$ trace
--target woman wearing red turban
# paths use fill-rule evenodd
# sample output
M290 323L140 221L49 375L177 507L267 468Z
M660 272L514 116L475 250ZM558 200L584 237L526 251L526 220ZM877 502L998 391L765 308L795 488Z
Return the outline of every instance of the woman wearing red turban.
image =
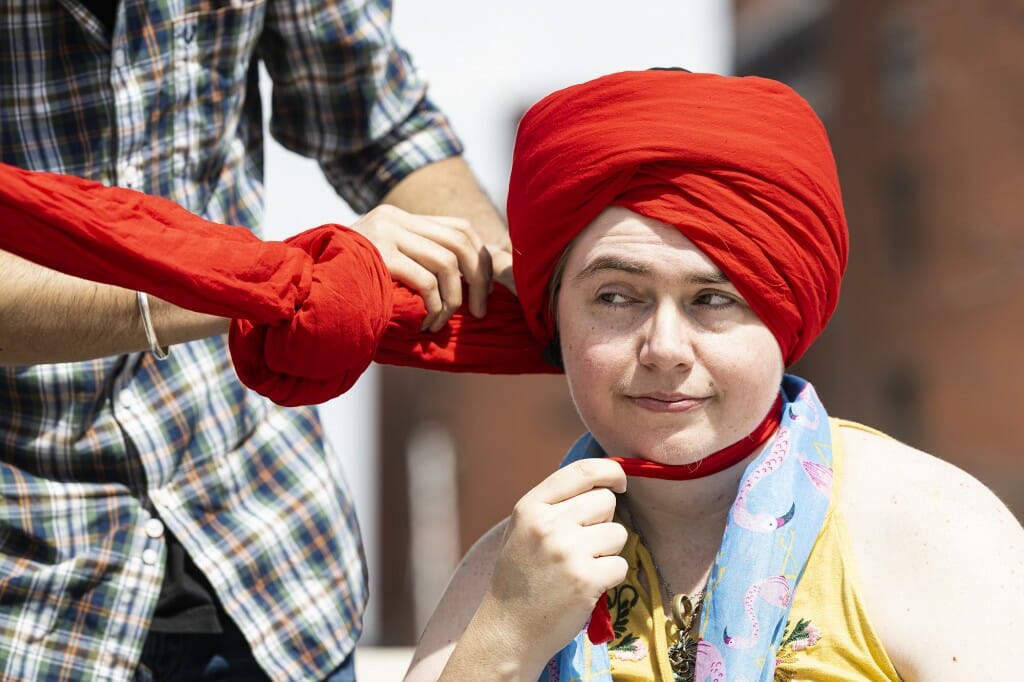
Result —
M990 492L965 473L867 427L830 417L808 382L785 373L821 332L836 306L849 243L837 175L825 130L806 102L782 84L767 80L656 70L614 74L553 93L528 110L517 134L508 204L516 285L531 333L560 352L573 401L589 431L572 447L561 468L520 499L511 515L474 546L456 573L420 641L407 680L934 680L1015 679L1024 665L1018 634L1024 623L1024 530Z

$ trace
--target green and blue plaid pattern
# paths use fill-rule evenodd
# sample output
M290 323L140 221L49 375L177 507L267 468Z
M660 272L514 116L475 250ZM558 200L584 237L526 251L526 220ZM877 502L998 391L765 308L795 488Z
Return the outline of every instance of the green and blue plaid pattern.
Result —
M349 492L313 409L283 409L244 389L235 378L223 337L176 346L166 362L142 353L78 363L0 368L0 679L11 680L131 679L163 579L166 538L147 525L153 509L206 575L274 680L319 679L339 665L355 646L367 593L364 560ZM208 219L258 228L262 210L262 123L256 64L262 59L273 79L271 132L287 147L318 160L335 189L358 211L365 211L406 174L427 163L456 154L462 149L389 32L390 5L385 1L122 0L111 36L78 0L22 0L0 3L0 160L25 168L69 173L165 196Z

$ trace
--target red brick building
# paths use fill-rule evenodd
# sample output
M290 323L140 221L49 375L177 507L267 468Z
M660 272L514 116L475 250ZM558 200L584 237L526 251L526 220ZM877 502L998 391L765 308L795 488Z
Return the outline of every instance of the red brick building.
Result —
M1024 514L1024 420L1021 416L1024 367L1018 353L1024 341L1024 159L1024 39L1024 7L1012 0L960 3L935 0L846 2L753 0L737 3L737 73L768 75L792 84L812 102L829 129L840 173L851 236L851 257L839 309L827 332L795 370L813 379L833 412L871 424L970 471L992 487L1020 517Z

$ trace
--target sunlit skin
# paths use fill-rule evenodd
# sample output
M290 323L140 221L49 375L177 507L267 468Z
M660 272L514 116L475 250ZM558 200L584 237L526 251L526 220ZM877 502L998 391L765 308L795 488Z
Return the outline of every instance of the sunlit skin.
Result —
M561 279L556 314L569 388L581 419L611 456L643 457L665 464L689 464L739 440L757 426L776 398L785 364L777 341L720 270L677 229L618 207L608 208L580 234L571 247Z

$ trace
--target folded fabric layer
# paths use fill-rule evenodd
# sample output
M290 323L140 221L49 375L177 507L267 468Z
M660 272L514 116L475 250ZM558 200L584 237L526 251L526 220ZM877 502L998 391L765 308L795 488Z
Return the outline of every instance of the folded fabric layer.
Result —
M543 344L529 333L516 297L498 285L488 301L489 316L479 320L460 308L446 328L434 334L419 331L426 314L420 295L392 281L375 247L361 235L340 225L323 225L280 242L263 242L245 228L214 223L194 215L169 200L65 175L33 172L0 163L0 249L73 276L145 292L194 311L233 318L229 343L236 370L242 382L282 405L318 404L349 389L372 361L451 371L522 373L558 371L543 360Z
M848 252L848 236L836 168L824 127L806 101L784 84L757 77L734 78L669 70L615 73L554 92L531 107L520 122L514 149L507 208L517 290L533 332L542 339L554 335L553 320L547 305L550 274L566 246L608 206L620 206L678 229L720 268L777 338L788 366L798 359L821 332L836 306Z

